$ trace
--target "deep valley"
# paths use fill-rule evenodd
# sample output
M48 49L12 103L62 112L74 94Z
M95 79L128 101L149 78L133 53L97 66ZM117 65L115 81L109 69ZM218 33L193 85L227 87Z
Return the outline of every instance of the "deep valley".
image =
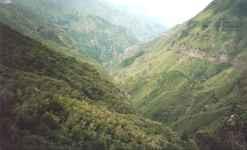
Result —
M247 0L215 0L193 18L168 30L162 24L152 19L129 14L126 10L104 0L14 0L6 1L2 0L0 4L0 150L247 150L247 29Z

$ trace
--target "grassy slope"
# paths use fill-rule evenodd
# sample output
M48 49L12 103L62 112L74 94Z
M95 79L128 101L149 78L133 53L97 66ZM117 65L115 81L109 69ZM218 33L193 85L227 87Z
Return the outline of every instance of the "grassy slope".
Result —
M72 57L68 57L56 52L37 42L16 32L4 25L0 24L0 100L1 98L0 121L0 148L8 150L37 150L50 149L55 150L80 149L91 150L100 149L104 150L127 149L131 150L136 149L155 149L159 150L163 149L172 150L176 149L181 150L181 145L184 145L170 129L164 127L159 123L144 119L133 114L125 98L120 91L91 65L77 61Z
M230 0L226 1L216 0L204 11L190 21L176 28L165 36L151 43L144 49L145 54L137 58L125 68L120 69L116 80L129 92L134 104L144 115L156 120L161 121L173 127L182 134L189 134L194 133L200 129L207 128L215 129L222 126L222 124L228 116L235 113L242 117L246 108L244 100L246 97L246 74L245 67L247 63L245 59L246 57L246 49L245 24L242 22L246 19L245 8L245 1L241 0L235 1ZM223 25L220 30L216 23L221 21L221 18L227 18L231 25Z
M211 55L226 55L230 58L234 57L242 52L246 50L247 41L246 40L246 16L247 15L246 10L247 3L243 0L235 0L237 1L229 0L215 0L201 13L183 25L180 26L177 32L173 33L173 34L169 40L168 45L171 47L190 49L194 49L200 51L204 51Z

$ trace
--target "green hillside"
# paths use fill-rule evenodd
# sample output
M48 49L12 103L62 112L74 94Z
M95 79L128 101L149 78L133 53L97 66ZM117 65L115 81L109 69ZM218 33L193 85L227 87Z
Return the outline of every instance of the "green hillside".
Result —
M237 1L229 0L215 0L201 13L186 23L178 27L177 31L170 37L168 41L170 47L175 47L181 49L193 49L197 51L201 51L206 52L211 56L218 55L225 56L229 59L236 56L241 52L246 50L246 31L245 29L247 25L246 24L247 19L246 16L247 15L246 10L247 3L243 0L235 0Z
M95 61L106 66L109 66L116 61L119 53L123 52L124 49L136 43L137 41L135 37L128 34L126 29L117 25L112 24L101 17L72 9L62 3L55 2L47 0L43 1L37 0L27 0L23 1L14 1L10 4L0 4L0 22L7 24L13 28L24 34L32 37L51 47L55 48L59 47L63 52L73 56L87 57L91 62Z
M0 2L0 150L167 150L247 150L247 144L247 42L247 0L215 0L204 10L190 20L174 28L149 42L138 43L155 37L163 31L162 27L151 20L126 13L125 8L120 8L103 0L13 0ZM109 72L105 71L103 65Z
M131 150L135 149L174 150L183 150L183 145L188 146L192 145L181 141L176 134L169 129L156 122L151 121L135 115L125 96L103 75L91 65L85 62L79 61L72 57L69 57L48 48L40 43L18 33L4 25L0 24L0 88L1 109L0 110L0 148L6 150L41 150L45 149L60 150L76 149L95 150L118 150L122 149Z
M245 140L247 132L243 130L246 126L246 91L247 87L246 56L246 27L245 20L247 19L245 6L247 3L243 0L216 0L210 4L207 8L194 18L182 25L177 26L166 35L144 45L138 51L144 52L144 54L135 56L123 61L123 65L116 72L116 80L121 86L127 90L137 110L145 116L170 126L180 133L184 137L194 137L198 144L201 150L226 150L246 149ZM226 140L230 135L234 136L230 140Z

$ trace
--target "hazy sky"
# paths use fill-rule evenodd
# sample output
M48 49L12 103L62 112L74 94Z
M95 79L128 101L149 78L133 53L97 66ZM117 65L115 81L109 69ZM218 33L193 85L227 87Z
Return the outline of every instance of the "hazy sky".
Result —
M145 15L156 17L163 22L166 26L170 27L183 22L193 17L194 16L206 7L212 0L109 0L118 4L122 4L128 6L129 8L138 10L139 12L141 11L145 13Z

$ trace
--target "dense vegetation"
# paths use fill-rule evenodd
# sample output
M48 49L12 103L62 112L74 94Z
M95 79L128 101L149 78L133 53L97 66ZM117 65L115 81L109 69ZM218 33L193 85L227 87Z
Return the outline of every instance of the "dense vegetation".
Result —
M246 149L246 132L242 129L246 127L246 90L247 85L246 70L246 28L245 21L247 17L244 9L246 4L244 0L230 0L224 1L220 0L216 0L209 5L206 9L194 18L182 25L177 26L166 35L144 45L139 51L145 53L129 61L127 58L128 65L122 65L116 73L116 81L124 88L128 91L135 107L145 116L164 123L170 126L186 139L192 137L196 140L201 150L226 150ZM226 140L230 133L233 136L232 140Z
M149 42L132 46L138 42L152 38L162 31L159 25L146 23L133 17L128 18L122 9L116 10L102 0L74 0L70 3L66 0L12 0L11 3L0 3L0 32L0 149L7 150L75 150L79 149L92 150L246 150L247 146L247 68L246 34L247 6L246 0L215 0L202 12L187 22L176 27L164 35ZM103 65L114 71L114 75L117 86L112 82L110 77L99 64ZM138 29L130 23L134 21L138 25ZM113 65L120 61L119 66ZM147 28L151 30L145 32Z
M189 146L193 146L193 143L189 144L182 142L174 132L158 123L135 115L125 96L103 75L98 71L92 65L54 51L39 43L14 31L1 23L0 28L1 47L0 52L0 96L1 102L0 117L0 148L6 150L40 150L47 149L58 150L77 149L94 150L98 149L105 150L127 149L131 150L135 149L174 150L183 150L182 145Z

